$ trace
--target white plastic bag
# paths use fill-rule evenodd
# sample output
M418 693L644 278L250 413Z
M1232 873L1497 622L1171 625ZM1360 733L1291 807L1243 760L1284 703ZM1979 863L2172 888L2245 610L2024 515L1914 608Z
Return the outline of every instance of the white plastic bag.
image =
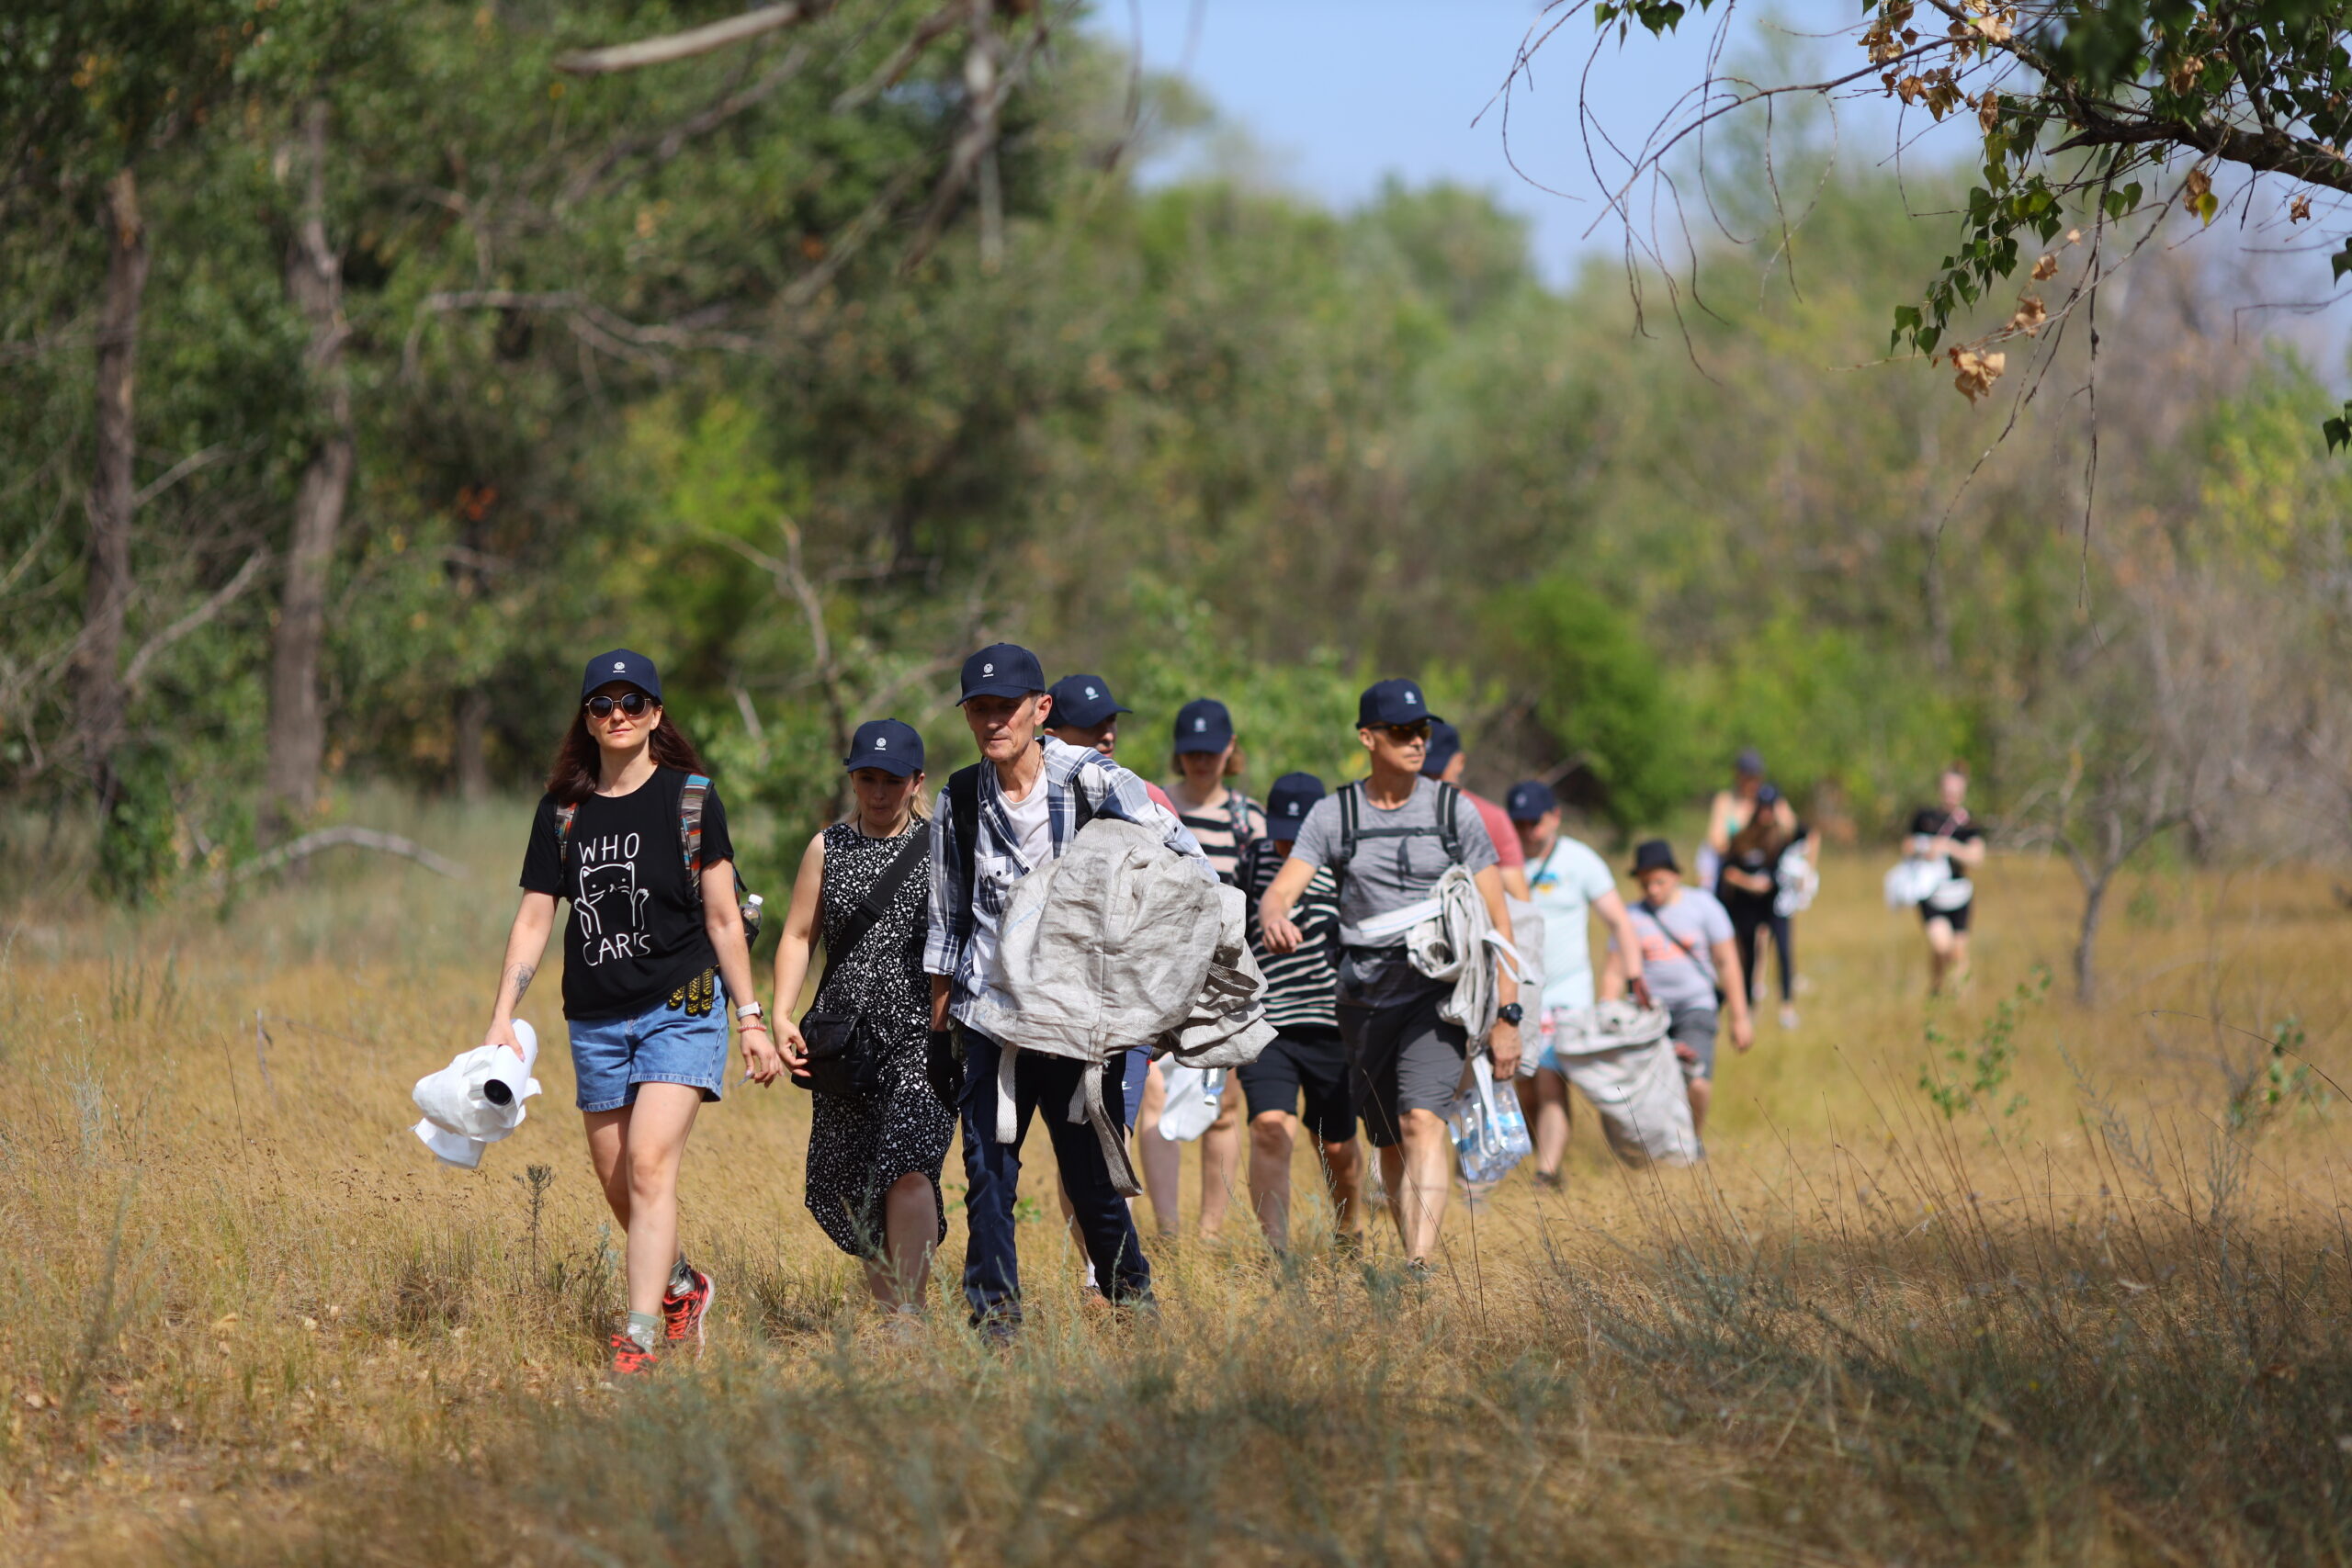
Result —
M1227 1069L1188 1067L1170 1059L1161 1066L1164 1098L1157 1132L1169 1141L1188 1142L1198 1139L1217 1119L1227 1084Z
M1792 846L1781 855L1776 868L1775 913L1784 919L1804 911L1814 903L1819 886L1819 872L1807 856Z
M441 1162L469 1170L479 1167L484 1146L510 1135L527 1116L525 1101L542 1091L533 1073L538 1048L535 1032L526 1021L515 1020L512 1028L524 1054L520 1059L502 1045L482 1045L458 1055L449 1065L416 1082L412 1098L424 1118L413 1128L416 1135Z
M1912 908L1928 900L1951 878L1948 866L1941 857L1910 856L1897 863L1886 874L1883 885L1884 898L1890 908Z
M1482 1051L1472 1057L1472 1089L1457 1100L1448 1118L1460 1161L1462 1179L1475 1186L1498 1181L1532 1151L1532 1141L1516 1093L1498 1093L1489 1057Z

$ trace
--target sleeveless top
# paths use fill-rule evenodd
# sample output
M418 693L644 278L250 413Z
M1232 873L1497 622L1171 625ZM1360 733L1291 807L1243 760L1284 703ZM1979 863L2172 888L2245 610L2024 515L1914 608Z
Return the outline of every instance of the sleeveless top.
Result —
M910 835L928 834L931 826L917 819L906 833L892 839L869 839L854 822L832 824L822 834L825 860L820 899L820 928L828 963L814 1004L825 1010L854 1010L869 1020L882 1037L922 1040L928 1032L931 1009L929 981L922 964L929 907L929 876L922 864L903 882L881 918L841 964L834 961L836 935L846 928L874 884L910 845Z

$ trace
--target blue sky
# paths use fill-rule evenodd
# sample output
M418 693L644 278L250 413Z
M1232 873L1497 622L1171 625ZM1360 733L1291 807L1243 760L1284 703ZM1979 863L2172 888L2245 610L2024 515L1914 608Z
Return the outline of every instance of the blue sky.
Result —
M1620 234L1607 222L1587 236L1603 207L1577 131L1579 82L1595 34L1584 18L1572 19L1537 57L1532 91L1522 79L1511 100L1508 159L1500 105L1489 107L1527 33L1545 14L1538 0L1099 0L1092 29L1125 48L1138 37L1148 67L1183 74L1261 148L1269 177L1341 207L1363 198L1392 172L1415 184L1442 177L1487 188L1533 221L1536 255L1546 276L1564 279L1582 254L1615 251ZM1639 136L1701 78L1710 20L1694 11L1682 37L1606 44L1595 61L1589 90L1596 115L1611 134ZM1731 57L1756 59L1773 45L1818 65L1860 60L1850 45L1802 41L1800 34L1824 32L1859 13L1860 6L1820 0L1782 0L1776 11L1758 6L1736 12ZM1852 104L1842 110L1853 155L1864 155L1856 130L1885 111Z

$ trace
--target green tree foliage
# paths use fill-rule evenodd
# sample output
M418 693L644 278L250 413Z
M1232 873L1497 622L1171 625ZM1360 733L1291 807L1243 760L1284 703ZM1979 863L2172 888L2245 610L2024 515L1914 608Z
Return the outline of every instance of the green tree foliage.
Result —
M589 651L626 642L662 660L673 710L718 767L763 887L838 804L842 728L889 712L927 735L935 779L971 754L951 691L961 653L998 636L1030 641L1055 673L1098 671L1133 705L1121 755L1157 775L1176 705L1209 694L1235 709L1253 790L1290 769L1354 776L1353 693L1374 676L1414 673L1469 736L1473 788L1544 774L1621 833L1659 829L1756 744L1809 815L1837 832L1890 833L1946 760L1974 762L1985 812L2052 829L2074 755L2120 768L2130 750L2074 744L2088 719L2147 734L2242 607L2269 595L2230 670L2267 671L2238 707L2326 716L2345 663L2346 494L2297 411L2314 383L2256 348L2102 390L2103 493L2122 520L2082 535L2083 433L2062 421L2027 433L1980 468L1982 418L1928 375L1880 366L1879 301L1937 260L1892 181L1774 167L1822 187L1809 223L1761 277L1736 248L1708 250L1683 340L1650 337L1620 274L1540 284L1520 225L1475 192L1396 186L1341 213L1234 177L1137 185L1113 153L1130 137L1121 64L1067 37L1007 103L990 225L975 188L919 262L923 197L964 127L957 50L919 51L897 88L861 98L914 23L876 3L657 70L581 79L555 69L568 51L709 19L725 7L281 4L242 46L232 99L149 165L153 259L141 388L123 828L107 863L119 887L154 889L249 853L262 771L274 579L295 486L320 428L283 268L302 195L288 152L306 103L331 110L326 227L342 255L357 471L328 588L326 818L349 809L344 780L450 790L535 790ZM96 243L88 225L0 227L0 759L16 801L63 810L85 800L59 673L80 637ZM2187 820L2199 852L2346 817L2310 795ZM2117 360L2177 332L2201 285L2171 279L2109 333ZM1912 178L1911 201L1962 200L1956 175ZM2266 756L2294 737L2203 725ZM1742 190L1767 189L1754 143L1735 149ZM2321 757L2345 730L2314 720L2295 743ZM2199 714L2238 712L2206 681Z

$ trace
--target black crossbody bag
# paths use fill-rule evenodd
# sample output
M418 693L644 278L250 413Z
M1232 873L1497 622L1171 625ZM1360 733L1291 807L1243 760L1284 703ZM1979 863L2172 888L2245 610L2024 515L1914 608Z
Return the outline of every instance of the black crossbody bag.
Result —
M804 1066L791 1074L793 1083L806 1090L868 1098L880 1089L884 1054L864 1012L812 1007L799 1021L806 1054ZM908 832L908 844L870 886L835 950L829 944L827 959L829 972L844 963L874 928L904 885L928 859L930 824L919 822Z

